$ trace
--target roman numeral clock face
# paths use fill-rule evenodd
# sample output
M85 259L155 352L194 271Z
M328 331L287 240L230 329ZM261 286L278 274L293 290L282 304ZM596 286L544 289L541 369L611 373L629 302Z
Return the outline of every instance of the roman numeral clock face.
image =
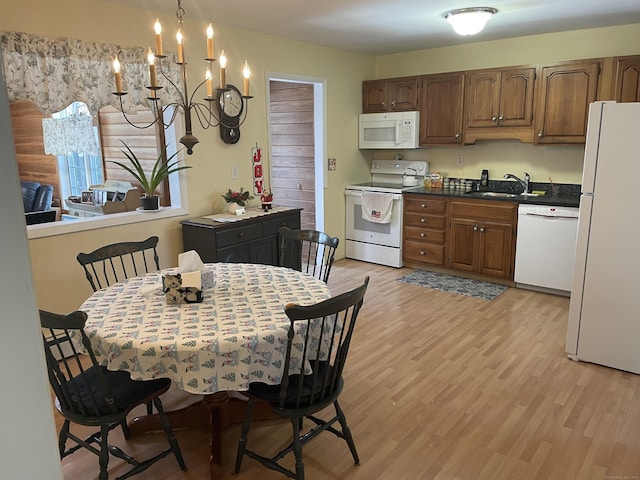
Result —
M220 127L220 135L222 140L228 144L234 144L238 142L240 138L240 130L239 128L240 120L244 107L244 100L240 92L235 86L228 84L226 90L218 92L217 105L221 120Z

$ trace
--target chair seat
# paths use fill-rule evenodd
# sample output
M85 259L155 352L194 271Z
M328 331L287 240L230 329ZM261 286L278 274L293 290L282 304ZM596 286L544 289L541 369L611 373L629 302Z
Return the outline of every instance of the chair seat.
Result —
M309 375L303 376L297 374L289 376L289 381L285 399L284 409L292 409L302 407L313 402L312 396L317 397L322 393L323 397L327 396L331 397L328 403L332 402L334 398L338 396L342 388L343 383L341 378L335 385L333 392L322 392L323 387L323 382L317 381L314 387L314 375ZM270 385L260 382L255 382L250 384L248 393L255 398L268 402L276 409L280 408L281 385ZM332 368L327 362L319 362L317 378L323 378L327 375L331 376ZM299 392L300 381L301 377L303 383L301 392Z
M83 409L91 415L109 415L113 413L105 398L103 390L99 387L98 376L98 370L102 373L108 384L118 411L123 412L129 410L131 405L137 405L144 402L150 396L162 390L168 390L172 380L165 378L147 381L140 381L132 380L129 373L124 371L111 371L102 366L96 367L94 366L86 370L83 377L77 377L70 381L75 385L76 390L72 389L71 399L76 409ZM92 398L95 398L96 405L93 404Z

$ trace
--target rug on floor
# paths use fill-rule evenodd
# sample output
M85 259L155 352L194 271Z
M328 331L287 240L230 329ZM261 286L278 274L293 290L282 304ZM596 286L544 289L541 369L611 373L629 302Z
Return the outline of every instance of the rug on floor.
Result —
M471 279L463 278L440 273L421 270L415 270L409 274L398 279L400 281L411 284L457 294L464 295L487 300L493 300L509 288L503 285Z

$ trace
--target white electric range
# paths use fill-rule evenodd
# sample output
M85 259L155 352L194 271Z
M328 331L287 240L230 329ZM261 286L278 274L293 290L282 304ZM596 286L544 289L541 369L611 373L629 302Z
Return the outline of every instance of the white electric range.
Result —
M346 257L350 258L399 268L403 266L402 255L402 221L403 211L402 192L422 186L424 177L429 171L429 163L425 161L391 160L373 160L371 167L371 181L359 184L345 186L346 208ZM390 223L379 223L363 218L362 209L362 195L363 191L378 193L390 196L393 200L392 204Z

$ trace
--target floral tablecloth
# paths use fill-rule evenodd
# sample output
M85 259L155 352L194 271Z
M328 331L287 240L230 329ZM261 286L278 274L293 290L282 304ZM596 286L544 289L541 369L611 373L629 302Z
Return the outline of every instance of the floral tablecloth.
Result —
M203 290L203 303L168 305L161 290L161 274L157 273L131 279L94 293L80 308L89 315L85 328L99 362L112 370L125 370L130 372L133 379L141 380L162 377L169 377L183 390L197 394L204 394L227 390L245 391L251 381L279 384L287 341L287 333L290 323L283 309L289 303L312 304L330 297L330 292L325 283L310 276L287 268L252 264L219 263L206 266L214 269L215 287Z

